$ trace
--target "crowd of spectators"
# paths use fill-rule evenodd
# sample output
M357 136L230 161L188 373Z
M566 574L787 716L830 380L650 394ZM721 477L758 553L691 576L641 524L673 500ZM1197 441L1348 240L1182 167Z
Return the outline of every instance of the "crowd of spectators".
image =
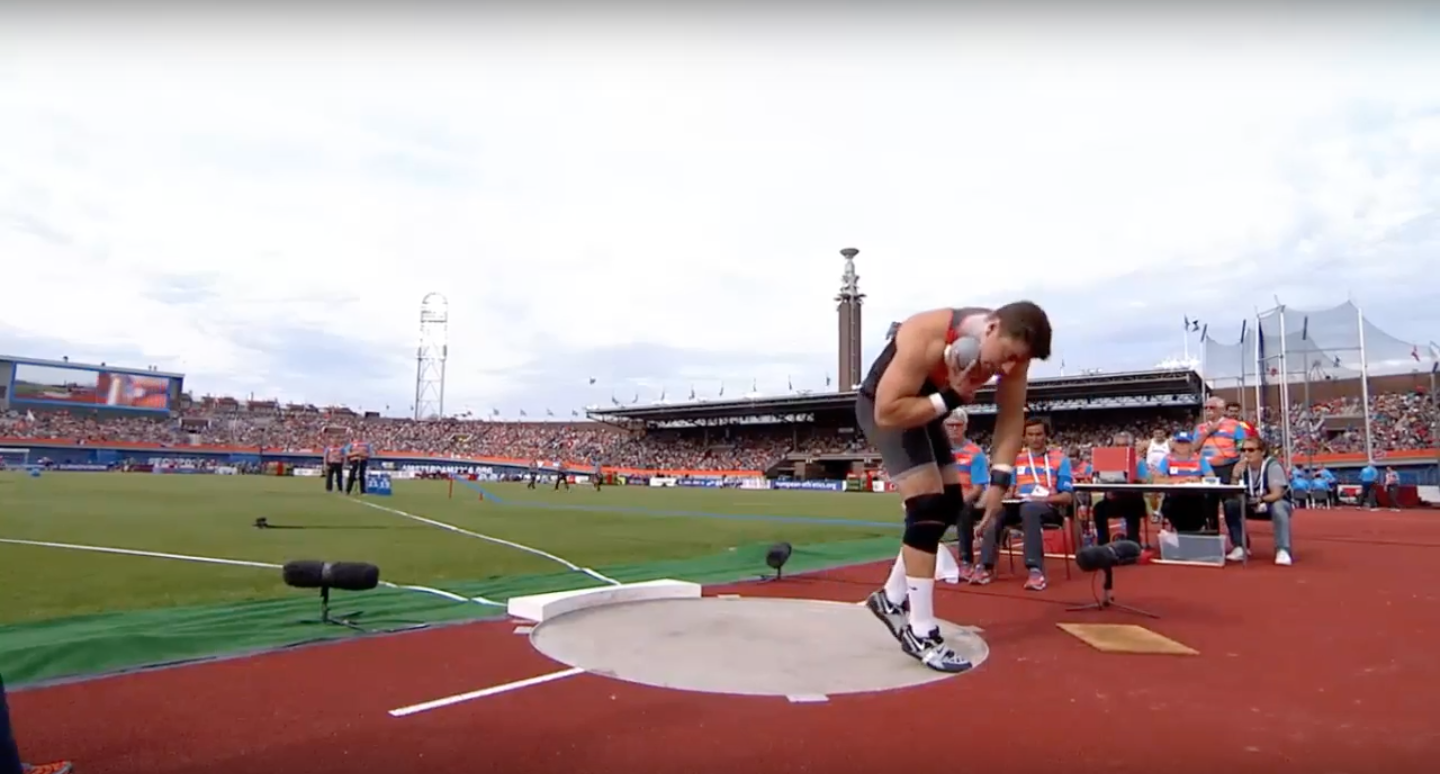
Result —
M346 409L325 410L213 401L192 406L180 416L156 418L66 411L10 412L0 419L0 436L15 439L65 439L84 444L141 443L170 448L216 446L283 451L317 450L361 438L382 451L458 457L491 457L652 469L763 470L793 451L813 455L872 451L856 432L774 425L738 425L705 432L697 429L642 432L596 422L507 422L455 419L422 422L357 414ZM1291 408L1290 424L1297 450L1302 453L1338 453L1364 451L1363 417L1358 401L1342 399ZM1435 443L1436 406L1426 394L1410 393L1372 396L1370 407L1372 440L1377 450L1428 448ZM1094 445L1108 445L1117 432L1128 431L1138 438L1148 437L1158 427L1173 431L1190 423L1190 418L1131 412L1124 421L1066 421L1057 421L1051 432L1054 442L1076 454ZM988 446L988 436L977 427L972 440Z

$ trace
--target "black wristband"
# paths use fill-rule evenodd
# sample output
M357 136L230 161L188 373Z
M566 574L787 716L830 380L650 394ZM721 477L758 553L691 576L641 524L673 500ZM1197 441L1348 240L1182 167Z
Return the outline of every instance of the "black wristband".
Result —
M965 401L959 394L949 389L943 389L939 393L944 401L945 405L949 411L953 411L963 406Z
M1007 489L1013 484L1013 472L1008 470L999 470L992 468L990 472L990 485L1002 488Z

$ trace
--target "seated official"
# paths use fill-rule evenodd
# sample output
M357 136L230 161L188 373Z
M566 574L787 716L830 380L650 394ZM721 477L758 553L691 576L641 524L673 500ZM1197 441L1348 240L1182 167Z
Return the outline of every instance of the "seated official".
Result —
M1332 490L1331 483L1318 469L1311 472L1310 489L1312 507L1332 507Z
M960 580L969 581L974 571L974 528L978 518L976 504L990 482L988 457L982 448L966 436L968 425L968 415L962 409L954 412L944 422L946 432L951 441L952 451L964 501L957 523Z
M1097 543L1103 545L1110 541L1110 521L1115 518L1124 519L1126 539L1139 542L1141 524L1147 513L1145 495L1133 492L1107 492L1092 506L1092 516L1095 526ZM1123 432L1115 435L1111 441L1115 447L1129 448L1135 445L1130 433ZM1137 461L1137 483L1145 481L1148 475L1143 458Z
M1155 483L1174 484L1200 484L1204 478L1215 476L1209 460L1195 451L1193 436L1187 432L1179 432L1172 437L1170 453L1163 458L1158 469L1154 471ZM1215 516L1208 513L1208 505L1212 503L1208 493L1202 491L1194 493L1176 492L1165 492L1161 508L1164 517L1176 532L1187 533L1201 532L1218 520Z
M1292 505L1286 474L1279 461L1268 455L1268 448L1264 441L1257 438L1247 438L1241 446L1242 460L1233 471L1230 483L1245 486L1247 491L1246 512L1242 514L1239 499L1227 500L1225 518L1231 542L1234 547L1226 558L1231 561L1242 561L1250 549L1242 540L1244 518L1268 519L1272 522L1276 549L1275 560L1276 565L1288 566L1292 564L1291 527Z
M1007 508L1004 518L996 518L988 532L981 536L981 563L971 572L970 583L987 584L992 579L1001 531L1018 522L1022 527L1024 561L1028 571L1024 589L1041 592L1048 586L1044 570L1043 525L1065 523L1062 511L1073 504L1073 476L1070 461L1062 449L1048 447L1048 425L1043 419L1031 418L1025 426L1025 447L1016 457L1010 496L1025 501L1014 509Z
M1309 492L1311 479L1301 468L1296 467L1290 479L1289 485L1294 497L1295 502L1298 507L1309 507L1310 492Z

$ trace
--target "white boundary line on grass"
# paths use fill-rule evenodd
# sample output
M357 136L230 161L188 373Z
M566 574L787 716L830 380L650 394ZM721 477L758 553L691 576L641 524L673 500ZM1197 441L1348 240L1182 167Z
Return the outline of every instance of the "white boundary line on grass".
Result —
M561 557L537 548L472 531L444 522L420 516L365 500L351 500L361 505L386 512L435 527L525 552L556 562L573 571L582 573L610 585L623 585L619 581L602 574L590 568L580 566Z
M512 691L574 676L584 674L586 670L575 667L470 692L441 698L388 711L391 717L398 718Z
M160 552L112 547L6 538L0 538L0 544L7 544L75 550L120 555L166 559L198 563L248 567L263 569L283 569L283 565L263 562ZM473 602L481 604L504 607L504 603L494 601L480 596L469 597L425 586L399 584L380 580L379 585L388 588L426 593L461 602Z

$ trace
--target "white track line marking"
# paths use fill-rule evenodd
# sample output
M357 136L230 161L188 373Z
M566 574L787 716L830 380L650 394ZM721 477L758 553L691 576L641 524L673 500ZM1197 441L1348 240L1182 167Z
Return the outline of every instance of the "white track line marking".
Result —
M4 538L0 538L0 544L6 544L65 549L119 555L166 559L198 563L280 570L284 565L262 562L160 552L112 547ZM425 586L399 584L380 580L379 585L388 588L426 593L461 602L470 602L503 607L504 603L497 602L478 596L473 598Z
M800 694L798 695L790 695L786 697L789 702L794 703L821 703L828 702L828 696L821 694Z
M361 505L386 512L429 525L478 539L512 548L539 556L560 564L571 570L588 575L602 582L614 585L623 585L619 581L599 573L592 569L580 566L563 558L537 548L472 531L444 522L420 516L364 500L350 500Z
M513 630L513 634L520 635L529 635L535 627L526 625L528 626L516 626Z
M586 671L579 668L571 668L471 692L442 698L388 711L389 716L398 718L504 693L574 676L582 674Z

